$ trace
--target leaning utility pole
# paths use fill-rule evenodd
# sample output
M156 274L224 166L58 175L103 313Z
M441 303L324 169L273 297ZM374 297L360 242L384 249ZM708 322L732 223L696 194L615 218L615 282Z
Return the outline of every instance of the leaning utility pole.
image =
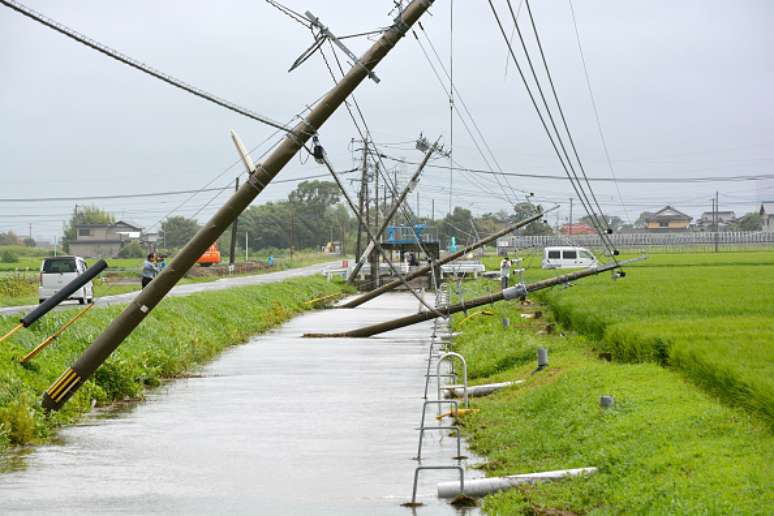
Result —
M379 239L384 232L400 206L405 200L409 193L415 189L422 171L436 149L434 144L427 152L417 168L405 189L401 193L396 202L394 202L389 211L385 216L381 225L375 234L375 238ZM371 241L364 252L359 258L347 280L350 284L354 280L367 259L374 249L375 243Z
M433 312L425 311L388 321L341 333L308 333L303 336L320 338L333 337L368 337L442 316L447 317L455 313L500 301L523 298L529 293L545 289L553 286L567 284L572 281L617 269L627 264L642 260L646 257L639 257L627 261L617 262L595 268L590 268L526 285L522 284L508 288L497 293L466 301L458 304L439 307Z
M167 268L131 301L129 305L85 351L72 367L67 369L51 386L43 396L43 406L49 410L59 410L64 404L159 303L205 251L249 205L327 120L388 53L432 4L434 0L412 0L391 25L360 59L322 99L311 108L306 117L294 127L268 157L252 171L249 178L240 188L193 237L169 264Z
M232 229L231 234L229 254L229 265L233 268L235 264L236 254L237 227L238 225L238 215L234 220L232 224ZM237 177L235 181L235 191L239 191L239 177Z
M474 243L431 264L419 268L403 277L403 282L399 279L388 283L378 288L364 294L340 306L340 308L354 308L384 293L394 289L402 284L402 283L423 275L429 272L435 267L438 271L441 265L451 262L480 247L481 247L494 240L540 219L547 212L556 209L556 207L545 212L541 212L529 218L507 227Z
M359 195L359 213L364 214L364 202L368 169L367 164L367 149L364 144L363 150L362 165L361 181ZM358 228L355 257L360 256L362 247L361 247L363 228L362 217L358 221Z

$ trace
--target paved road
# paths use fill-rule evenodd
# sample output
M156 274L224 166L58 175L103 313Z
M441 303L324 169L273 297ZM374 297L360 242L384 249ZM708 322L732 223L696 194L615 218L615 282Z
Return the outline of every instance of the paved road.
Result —
M212 282L195 283L180 285L173 288L167 296L183 296L206 291L214 291L237 287L270 283L320 273L327 268L338 266L341 262L328 262L304 267L263 274L220 279ZM98 307L126 303L133 299L139 291L123 294L98 298L95 302ZM0 315L11 315L29 312L38 305L26 305L0 308ZM60 308L78 306L76 301L61 303Z

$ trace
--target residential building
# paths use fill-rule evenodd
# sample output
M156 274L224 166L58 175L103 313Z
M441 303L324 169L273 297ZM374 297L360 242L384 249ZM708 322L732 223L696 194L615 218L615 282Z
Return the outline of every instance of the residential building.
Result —
M648 213L645 217L645 227L646 231L651 232L687 231L692 217L668 205L654 213Z
M719 232L729 230L730 226L734 225L737 221L737 219L734 211L719 211L715 212L709 211L703 213L696 222L696 229L700 231L715 231L715 221L714 217L717 217L718 227Z
M762 222L762 230L769 232L774 232L774 201L764 201L761 206L760 211Z
M142 228L122 221L111 224L80 224L75 226L76 232L76 240L69 243L70 254L85 257L116 257L123 246L134 240L140 241L142 234Z

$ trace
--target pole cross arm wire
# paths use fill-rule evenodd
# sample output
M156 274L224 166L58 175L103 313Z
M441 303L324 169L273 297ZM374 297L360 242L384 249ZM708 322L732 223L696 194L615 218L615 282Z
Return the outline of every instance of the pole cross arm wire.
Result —
M251 176L255 181L245 182L179 252L164 271L143 289L82 354L79 359L58 378L43 395L42 404L46 410L59 410L163 299L199 258L252 202L261 192L281 171L354 90L367 78L368 72L359 66L353 66L341 80L307 113L263 161ZM382 61L406 33L406 26L411 27L430 7L434 0L413 0L402 14L400 23L394 23L359 60L372 68Z
M309 11L305 11L306 18L311 22L314 27L318 28L323 35L339 47L352 61L354 65L362 67L373 81L378 84L381 80L373 73L374 72L358 59L356 55L347 48L316 16Z

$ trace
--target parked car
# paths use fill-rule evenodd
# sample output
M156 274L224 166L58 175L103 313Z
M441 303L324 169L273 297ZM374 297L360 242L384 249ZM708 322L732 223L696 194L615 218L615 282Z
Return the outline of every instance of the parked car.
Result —
M542 263L542 268L548 269L585 268L596 266L598 263L594 255L587 249L581 247L565 246L558 246L554 247L546 247L544 251L544 257Z
M53 295L63 287L82 273L86 271L87 267L85 260L83 258L75 256L59 256L57 257L48 257L43 259L40 270L39 287L39 300L41 303ZM93 283L90 281L79 289L75 291L69 299L78 300L81 304L92 303L94 298L93 289Z

